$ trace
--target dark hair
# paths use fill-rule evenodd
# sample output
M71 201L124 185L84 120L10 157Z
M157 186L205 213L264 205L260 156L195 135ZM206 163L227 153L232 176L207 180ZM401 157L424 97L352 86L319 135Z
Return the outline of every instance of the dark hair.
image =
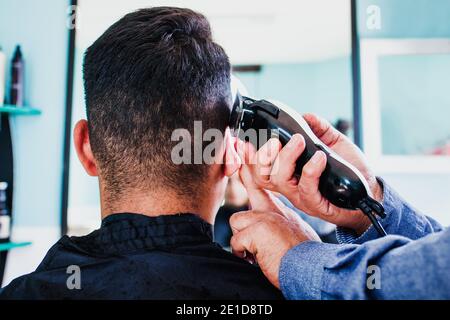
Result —
M173 130L183 127L193 133L194 121L202 121L203 129L216 128L224 132L228 124L230 112L230 66L228 57L222 48L213 41L209 23L203 15L188 9L169 7L155 7L141 10L128 14L114 24L86 50L83 69L90 142L102 177L111 191L118 192L128 185L146 190L150 188L168 186L183 194L190 194L199 189L199 185L208 173L208 165L176 165L171 160L171 151L175 143L170 140Z

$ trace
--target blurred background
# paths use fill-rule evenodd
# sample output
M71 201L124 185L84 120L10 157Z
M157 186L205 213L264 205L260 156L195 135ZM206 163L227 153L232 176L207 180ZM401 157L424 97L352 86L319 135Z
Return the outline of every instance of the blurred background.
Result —
M275 1L237 0L219 1L195 0L174 1L140 0L115 1L97 0L0 0L0 45L6 60L6 104L0 108L2 120L0 131L0 181L8 182L8 202L12 219L11 237L0 241L1 273L4 269L3 285L20 275L34 270L50 246L63 234L82 235L100 227L98 180L87 176L79 163L73 148L71 132L76 121L85 117L85 110L81 67L84 51L114 22L126 13L142 7L165 5L188 7L201 12L209 18L215 40L222 45L230 57L234 73L245 85L250 95L260 98L272 98L288 104L301 113L314 112L327 119L362 147L377 175L381 176L412 204L446 225L450 225L450 60L450 0L281 0ZM226 201L217 224L218 240L226 245L226 218L231 212L246 206L246 196L237 179L233 179L228 189ZM11 106L9 84L14 81L10 71L15 50L20 43L23 57L24 93L23 106ZM333 226L316 225L328 234Z

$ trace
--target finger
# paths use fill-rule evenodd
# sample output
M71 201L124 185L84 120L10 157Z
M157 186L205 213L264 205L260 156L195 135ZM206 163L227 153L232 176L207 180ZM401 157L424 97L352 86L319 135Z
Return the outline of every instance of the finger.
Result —
M242 183L246 189L251 208L254 210L265 211L272 211L281 212L281 208L273 199L270 193L266 190L259 184L255 181L257 173L254 173L258 171L247 161L252 157L256 157L256 153L254 147L241 144L240 144L238 149L242 156L245 161L241 167L239 173ZM263 152L271 153L266 149L271 147L266 146L266 148ZM262 161L270 161L267 157Z
M321 151L317 151L313 156L305 165L303 168L298 187L299 188L300 198L302 202L311 212L307 213L316 214L321 211L324 202L319 190L319 183L321 175L325 169L326 165L326 155Z
M239 139L237 139L237 152L239 156L241 159L241 163L244 165L250 165L253 160L256 156L256 149L253 145L253 144L249 142L245 142Z
M231 216L229 221L231 229L232 229L233 233L237 233L252 225L256 224L258 222L262 219L262 215L263 213L251 210L247 211L243 211L235 213Z
M282 147L280 142L277 138L273 138L269 140L257 151L252 172L256 183L263 187L268 185L270 182L270 177L272 169L274 162L280 151Z
M283 193L289 185L290 180L292 180L295 172L296 162L305 149L305 140L301 134L295 134L287 144L283 148L279 153L274 163L273 168L271 174L271 184L275 187L274 189Z
M233 235L230 241L230 244L232 251L233 254L241 258L245 258L247 254L246 253L248 252L254 255L252 241L251 232L249 232L249 229L246 229Z
M261 211L273 211L280 212L282 207L273 199L275 198L271 193L271 192L261 187L254 183L252 175L248 169L249 168L242 168L240 171L240 176L247 193L249 203L252 210Z
M325 144L330 147L334 145L341 137L342 139L342 134L337 130L327 121L313 114L305 114L303 117L315 135Z
M237 149L240 157L242 161L241 167L239 173L240 178L242 183L246 189L251 188L256 188L258 187L254 180L251 165L251 159L256 158L256 150L251 143L245 143L239 140Z

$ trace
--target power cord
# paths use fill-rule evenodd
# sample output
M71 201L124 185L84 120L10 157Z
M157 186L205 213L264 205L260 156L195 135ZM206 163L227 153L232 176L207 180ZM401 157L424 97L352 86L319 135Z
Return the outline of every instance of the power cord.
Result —
M370 197L368 197L359 202L359 207L364 214L367 215L376 230L381 237L386 236L387 234L383 227L380 223L377 217L378 216L382 219L386 217L386 215L383 206L378 202Z

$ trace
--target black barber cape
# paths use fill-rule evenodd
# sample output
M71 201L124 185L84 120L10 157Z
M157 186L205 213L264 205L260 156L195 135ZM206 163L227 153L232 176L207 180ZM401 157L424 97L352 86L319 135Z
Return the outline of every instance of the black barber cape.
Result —
M212 241L212 226L193 214L187 214L153 217L128 213L109 215L103 221L100 229L82 237L62 237L49 251L35 272L16 279L1 291L0 299L282 299L281 293L267 281L261 271L256 267L228 253Z

